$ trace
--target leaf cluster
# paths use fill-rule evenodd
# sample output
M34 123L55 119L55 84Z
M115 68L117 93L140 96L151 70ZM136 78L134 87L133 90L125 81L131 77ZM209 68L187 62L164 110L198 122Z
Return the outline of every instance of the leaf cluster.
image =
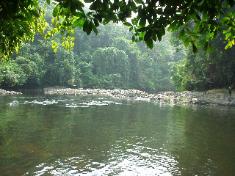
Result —
M175 0L171 1L161 0L129 0L125 1L119 0L53 0L55 1L46 0L47 4L53 7L52 14L53 14L52 23L52 28L46 30L46 37L51 37L60 31L68 40L72 39L74 28L78 27L83 29L88 35L92 32L98 33L97 27L101 24L106 24L110 22L116 23L121 22L130 28L128 29L133 32L132 41L145 41L148 47L152 48L155 41L160 41L165 34L167 29L174 31L179 31L180 37L186 45L191 45L195 53L198 47L202 45L207 48L210 40L214 39L218 33L223 33L227 44L226 48L231 48L234 44L234 10L235 0L183 0ZM33 40L36 33L45 31L46 23L44 15L44 10L45 2L38 0L4 0L0 2L0 57L4 57L17 50L23 42ZM73 47L72 42L64 42L63 45L67 48ZM198 40L200 34L203 36L203 40Z

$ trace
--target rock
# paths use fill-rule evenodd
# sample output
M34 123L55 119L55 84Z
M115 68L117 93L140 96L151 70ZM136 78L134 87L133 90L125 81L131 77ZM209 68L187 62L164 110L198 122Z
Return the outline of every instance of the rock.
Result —
M11 102L10 101L9 106L11 106L12 107L20 105L18 104L20 103L16 100L15 100Z
M79 88L81 89L61 88L45 88L44 91L45 94L52 95L56 94L59 95L87 95L102 96L106 96L119 99L126 99L142 101L150 101L163 103L176 104L197 104L202 105L209 104L220 105L224 105L235 106L235 97L232 97L228 98L228 95L224 94L220 92L211 92L207 93L203 92L194 92L190 91L178 92L168 91L164 92L160 92L156 94L149 94L146 92L138 90L132 89L126 89L128 90L120 89L85 89Z
M0 96L9 95L20 95L23 93L14 91L9 91L2 89L0 89Z

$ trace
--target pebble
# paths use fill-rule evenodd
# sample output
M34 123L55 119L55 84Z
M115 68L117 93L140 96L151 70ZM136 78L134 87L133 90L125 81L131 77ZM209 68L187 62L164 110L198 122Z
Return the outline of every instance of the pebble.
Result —
M106 96L119 99L131 99L145 101L149 101L165 103L174 104L207 104L235 106L235 97L230 97L224 93L215 93L195 92L191 91L175 92L171 91L161 92L154 94L150 94L144 91L133 89L126 89L128 90L120 89L85 89L79 88L81 89L63 88L44 88L44 93L48 95L87 95L102 96Z
M5 95L20 95L23 93L14 91L9 91L2 89L0 89L0 96Z

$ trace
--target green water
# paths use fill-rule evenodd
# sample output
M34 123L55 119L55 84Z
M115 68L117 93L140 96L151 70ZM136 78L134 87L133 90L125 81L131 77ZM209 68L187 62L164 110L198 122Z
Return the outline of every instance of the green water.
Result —
M58 97L29 97L20 96L16 97L0 97L0 176L34 175L51 175L68 176L78 175L87 176L120 175L124 176L141 175L161 175L165 176L172 175L209 175L230 176L235 174L235 108L217 107L173 107L145 102L119 101L95 97L74 97L70 96Z

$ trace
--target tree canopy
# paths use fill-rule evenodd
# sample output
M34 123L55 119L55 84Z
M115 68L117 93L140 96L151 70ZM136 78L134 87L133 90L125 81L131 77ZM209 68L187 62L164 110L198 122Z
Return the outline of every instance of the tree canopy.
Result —
M8 61L0 60L0 87L8 89L23 88L28 88L54 86L93 88L121 88L125 89L132 88L150 91L174 90L175 86L171 80L171 69L174 64L178 64L178 61L186 56L185 48L178 42L177 47L171 42L173 35L168 32L164 37L162 41L154 43L155 47L152 49L147 48L142 42L138 43L132 42L130 33L127 27L116 24L110 24L106 25L101 25L99 31L99 35L92 34L88 36L78 28L75 32L75 43L73 50L69 51L63 48L61 43L58 42L57 52L53 52L51 46L53 41L59 41L61 36L57 35L53 39L43 40L41 36L36 36L34 42L23 44L21 48L17 54L13 54Z
M86 0L82 1L76 0L62 0L46 1L53 9L53 17L51 22L46 21L45 16L46 3L41 0L2 0L0 4L0 58L10 54L14 51L18 49L23 42L33 39L35 34L39 32L44 33L46 37L51 36L60 31L71 41L73 41L72 33L74 28L81 27L88 35L93 31L97 34L97 27L101 24L106 24L110 22L121 22L129 27L133 34L132 40L137 41L144 40L149 47L153 47L153 42L157 40L161 40L167 28L179 32L179 37L183 40L185 44L191 44L194 52L197 48L199 43L203 43L206 48L210 40L215 38L219 32L223 34L224 38L227 42L226 49L235 45L235 12L234 10L235 0L192 0L131 0L126 1L116 0ZM74 45L65 39L63 44L66 49ZM49 29L47 22L53 24Z

